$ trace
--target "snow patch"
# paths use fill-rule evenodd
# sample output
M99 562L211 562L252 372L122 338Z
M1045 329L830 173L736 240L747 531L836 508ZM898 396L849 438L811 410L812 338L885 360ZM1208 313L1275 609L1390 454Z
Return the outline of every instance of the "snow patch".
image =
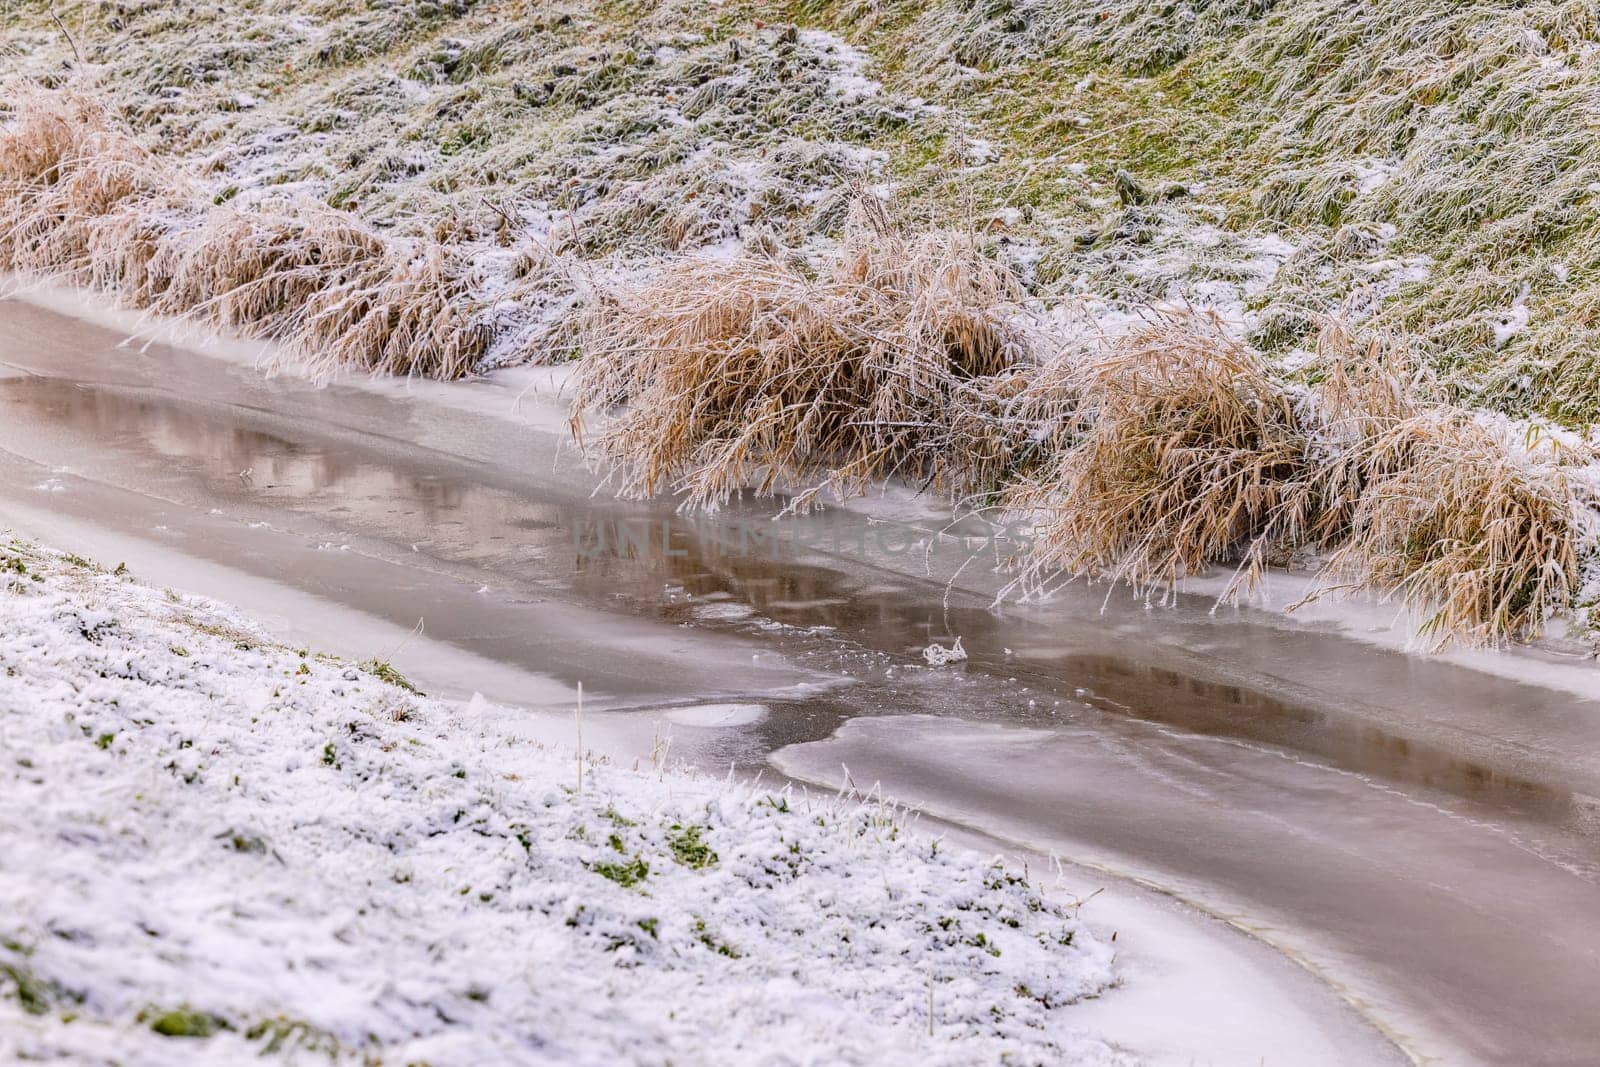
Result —
M1527 305L1527 301L1530 294L1530 287L1524 283L1509 312L1501 317L1492 327L1495 348L1501 348L1513 337L1522 332L1527 326L1530 320L1530 311Z
M762 721L768 716L768 709L762 704L705 704L670 709L663 715L667 721L677 724L700 728L722 728L752 725Z
M276 645L250 621L210 602L165 593L15 540L0 544L0 790L0 1061L57 1060L143 1064L243 1062L269 1049L293 1061L604 1064L656 1060L739 1065L782 1051L796 1062L940 1064L987 1062L1120 1063L1125 1057L1073 1028L1073 1004L1113 982L1112 950L1078 922L1075 910L1001 865L914 833L902 810L719 781L661 767L633 773L516 736L482 697L451 705L397 687L388 664L354 665Z

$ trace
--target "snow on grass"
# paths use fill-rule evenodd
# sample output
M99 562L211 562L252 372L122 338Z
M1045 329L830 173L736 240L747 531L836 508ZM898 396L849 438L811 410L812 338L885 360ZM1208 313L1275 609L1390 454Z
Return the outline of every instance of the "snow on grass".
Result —
M1530 294L1530 286L1524 284L1508 312L1497 317L1492 325L1493 343L1495 348L1502 348L1512 338L1527 328L1531 316L1527 301Z
M1113 1049L1072 1029L1072 1004L1113 982L1112 952L1076 921L1074 910L1007 868L909 831L900 812L672 772L633 773L590 761L580 779L577 757L485 728L480 699L459 707L411 693L385 663L354 665L278 646L228 609L143 587L124 575L14 541L0 550L0 775L8 802L0 816L0 1059L132 1063L234 1062L258 1052L298 1061L552 1062L841 1063L1117 1062Z
M866 53L829 33L813 30L798 32L796 39L827 59L828 82L832 95L851 103L882 94L882 85L866 73L871 62Z

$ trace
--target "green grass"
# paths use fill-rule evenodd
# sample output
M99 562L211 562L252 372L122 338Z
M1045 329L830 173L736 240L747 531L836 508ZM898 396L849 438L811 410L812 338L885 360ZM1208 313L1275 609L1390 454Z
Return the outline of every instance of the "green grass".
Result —
M360 669L366 673L388 684L393 685L419 696L423 694L395 668L389 662L372 659L361 664Z
M289 1050L305 1051L324 1055L335 1062L344 1051L335 1035L304 1021L280 1016L258 1021L245 1030L245 1036L249 1041L261 1043L258 1055L263 1057L277 1055Z
M232 1029L228 1021L217 1015L197 1010L185 1005L168 1010L150 1009L142 1017L154 1032L165 1037L199 1039L210 1037L223 1029Z
M668 840L669 848L677 862L692 869L702 869L715 865L718 861L717 853L708 846L701 838L702 829L699 825L683 826L673 823Z
M7 944L7 948L17 954L12 960L0 960L0 993L14 998L25 1013L32 1015L43 1015L51 1013L64 1003L75 1003L77 999L57 983L38 976L26 961L27 953L18 946Z
M931 222L972 218L986 227L1002 208L1023 211L994 232L1043 246L1035 283L1046 292L1077 278L1106 295L1151 295L1109 259L1139 249L1157 226L1197 218L1190 203L1223 209L1222 225L1236 232L1281 232L1297 243L1333 242L1349 224L1395 226L1389 254L1426 253L1437 259L1430 281L1392 293L1377 323L1404 332L1451 382L1459 401L1581 425L1600 416L1600 226L1589 189L1600 177L1590 118L1600 83L1597 13L1569 3L1448 3L1225 0L1177 9L1148 0L962 2L958 0L748 0L722 5L609 3L598 6L489 0L330 9L327 35L307 35L274 6L249 2L178 11L31 0L17 6L17 24L47 43L22 49L17 69L55 78L67 48L50 15L59 14L118 93L117 109L158 152L225 171L244 142L285 121L332 147L270 155L255 164L259 187L310 179L329 201L396 230L437 229L453 241L508 233L490 202L546 201L569 219L548 238L558 256L631 259L687 249L754 227L780 251L840 232L837 193L868 177L842 151L860 145L883 153L900 192ZM1305 342L1315 315L1341 310L1371 257L1339 262L1323 280L1265 294L1263 344L1274 351ZM832 30L870 53L887 94L846 104L831 98L812 47L783 29L789 23ZM728 159L760 160L772 180L752 221L738 216L749 195L722 167ZM1141 218L1115 202L1119 172L1148 190L1189 190ZM1528 286L1529 328L1498 346L1492 319ZM1353 169L1380 158L1400 168L1391 185L1361 198ZM959 150L974 139L998 146L997 163L968 166ZM401 92L398 71L436 86L425 105ZM251 190L219 177L209 195L229 204ZM940 104L941 114L915 109L913 96Z
M1071 249L1073 227L1089 226L1095 248L1116 232L1105 207L1120 169L1147 188L1170 182L1202 189L1197 198L1224 208L1229 229L1279 231L1297 243L1334 242L1349 224L1393 225L1396 234L1385 255L1426 253L1437 260L1427 283L1397 287L1375 324L1406 334L1450 383L1457 401L1581 426L1600 418L1600 251L1600 220L1589 188L1600 178L1600 152L1587 132L1600 82L1600 14L1571 4L1383 0L1358 7L1327 0L1281 5L1232 0L1178 10L1146 0L970 5L951 0L906 0L868 5L855 0L802 0L786 9L794 16L831 27L874 53L889 87L921 93L950 109L951 122L1001 146L1003 165L952 172L941 143L920 139L887 142L894 169L910 191L933 198L944 213L1022 207L1035 214L1022 231L1047 243L1045 282L1082 273L1084 255ZM1310 287L1278 287L1261 302L1271 322L1287 323L1298 305L1318 314L1338 313L1362 282L1362 259L1343 260ZM1530 328L1498 346L1492 326L1527 285ZM1392 182L1360 198L1358 171L1376 158L1399 167ZM1271 349L1304 343L1310 318L1301 327L1257 337ZM1109 293L1126 284L1113 271L1094 282Z
M590 869L595 873L625 888L632 888L642 883L648 878L650 870L649 864L642 857L634 856L626 861L617 863L603 862L593 864Z

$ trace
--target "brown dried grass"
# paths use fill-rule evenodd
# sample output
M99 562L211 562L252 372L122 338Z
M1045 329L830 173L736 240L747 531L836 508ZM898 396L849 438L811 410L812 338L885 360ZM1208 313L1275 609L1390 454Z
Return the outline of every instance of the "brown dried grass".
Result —
M991 425L961 416L1034 349L1027 326L1020 324L1021 289L1006 271L984 258L965 234L941 232L907 238L891 225L879 207L859 207L841 252L815 278L772 258L679 261L646 285L616 293L588 310L579 327L583 355L573 428L582 436L585 411L609 416L591 442L613 469L623 493L646 496L672 485L690 506L717 506L747 486L763 495L811 481L794 505L804 508L823 487L845 494L892 475L955 492L997 475L1005 457Z
M383 256L383 240L352 217L307 204L301 209L240 210L225 206L209 212L201 224L162 244L155 268L169 279L161 298L151 306L158 313L190 316L218 329L247 330L265 338L280 340L288 338L305 305L331 282L351 272L364 271Z
M1004 498L1007 509L1035 517L1034 553L1023 576L1024 585L1044 581L1053 573L1127 581L1140 590L1170 589L1181 579L1224 561L1242 564L1229 595L1246 590L1264 567L1272 547L1303 543L1315 520L1316 487L1294 404L1269 375L1260 354L1228 338L1215 323L1197 322L1187 326L1161 325L1138 330L1097 353L1075 355L1057 385L1072 401L1066 446L1055 459L1013 486Z
M1540 437L1523 441L1438 399L1438 390L1392 338L1355 339L1327 330L1315 387L1293 392L1268 371L1260 356L1210 324L1168 322L1124 337L1103 353L1079 355L1057 383L1073 401L1071 439L1054 463L1019 481L1005 497L1009 508L1035 517L1035 547L1019 582L1041 589L1055 575L1107 578L1170 596L1182 579L1221 563L1237 568L1223 598L1236 598L1253 587L1269 560L1302 550L1326 552L1312 598L1363 589L1402 599L1425 613L1418 637L1435 648L1450 644L1489 645L1536 637L1550 614L1570 605L1578 583L1581 516L1595 504L1583 500L1571 471L1597 458L1587 449Z
M1315 597L1359 587L1402 598L1428 613L1420 635L1430 643L1494 644L1532 637L1575 593L1582 508L1569 470L1594 456L1517 442L1448 404L1399 343L1326 331L1314 386L1291 388L1251 349L1209 319L1164 320L1102 346L1040 361L1040 332L1020 322L1019 296L970 246L947 235L908 240L887 229L858 229L840 259L816 279L769 260L685 263L591 311L584 322L578 409L614 412L595 442L626 492L642 495L675 488L688 506L715 506L747 486L762 494L805 484L798 507L823 487L847 494L895 473L958 493L1003 484L1001 506L1034 520L1033 552L1013 588L1043 590L1060 576L1104 578L1170 597L1183 579L1222 564L1234 569L1224 600L1252 591L1270 562L1309 552L1325 554Z
M1597 461L1591 449L1530 428L1517 432L1444 403L1435 384L1402 347L1376 338L1359 347L1337 330L1328 332L1322 353L1328 374L1318 391L1321 434L1342 447L1336 461L1325 463L1320 478L1340 491L1329 493L1342 541L1322 570L1317 595L1349 588L1369 589L1400 598L1426 613L1418 635L1437 648L1449 644L1490 645L1537 637L1548 617L1570 604L1579 582L1579 542L1584 512L1594 509L1572 476L1574 469Z
M1360 445L1356 459L1368 473L1369 482L1352 511L1348 541L1333 554L1323 571L1323 588L1351 585L1397 596L1427 612L1418 633L1437 648L1450 644L1489 645L1536 637L1551 614L1569 605L1579 580L1577 502L1567 469L1548 444L1534 443L1534 455L1521 455L1518 445L1459 411L1435 408L1396 421Z
M306 301L290 339L294 346L309 355L312 370L326 372L353 366L373 373L455 379L470 373L482 362L492 337L488 326L476 320L477 306L467 284L465 263L434 241L390 240L370 268L340 278Z
M247 209L210 205L176 171L161 164L120 128L104 108L81 96L39 91L21 99L17 118L0 133L0 263L9 269L107 289L132 306L203 322L209 327L281 343L289 356L319 375L346 369L453 379L471 372L484 357L490 339L466 284L467 263L436 239L385 234L352 215L306 200Z
M793 506L805 507L822 488L846 494L893 475L953 494L999 492L1005 507L1037 517L1035 551L1023 579L1042 585L1054 574L1125 580L1148 592L1223 563L1237 568L1227 596L1248 591L1270 559L1298 548L1329 552L1317 596L1359 587L1402 598L1428 612L1422 634L1433 643L1491 644L1537 636L1548 615L1570 604L1577 584L1580 526L1595 510L1571 472L1596 457L1546 440L1526 442L1446 404L1394 344L1356 342L1327 328L1316 386L1296 392L1213 322L1162 322L1096 350L1045 360L1045 339L1012 276L986 259L966 233L904 235L872 206L858 209L842 251L815 275L771 258L678 261L647 283L604 296L572 328L583 356L573 428L582 434L584 412L605 417L592 440L627 494L677 489L687 506L716 506L744 488L800 490ZM102 108L77 96L41 93L25 98L0 136L0 266L113 290L132 305L279 342L317 373L346 368L450 378L471 372L488 348L463 256L430 235L403 239L320 204L284 203L251 209L212 205L125 134Z
M183 187L180 179L152 159L132 138L119 131L103 108L81 97L24 96L17 120L0 135L0 260L15 270L64 277L78 284L93 284L107 273L100 265L103 254L120 250L119 241L137 218L151 214L153 205L169 203L174 189Z

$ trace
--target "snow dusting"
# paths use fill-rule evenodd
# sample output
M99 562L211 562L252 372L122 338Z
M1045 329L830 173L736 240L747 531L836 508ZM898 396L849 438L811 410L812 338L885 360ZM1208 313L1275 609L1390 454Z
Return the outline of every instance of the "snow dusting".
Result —
M1008 868L911 831L904 810L710 779L660 767L628 771L505 734L480 697L458 706L416 695L386 663L353 664L279 646L229 608L141 586L124 574L14 541L0 548L0 769L8 802L0 816L0 1059L143 1064L243 1062L259 1053L290 1062L483 1063L1111 1063L1123 1057L1073 1026L1073 1003L1114 983L1112 951L1079 924L1074 908Z

